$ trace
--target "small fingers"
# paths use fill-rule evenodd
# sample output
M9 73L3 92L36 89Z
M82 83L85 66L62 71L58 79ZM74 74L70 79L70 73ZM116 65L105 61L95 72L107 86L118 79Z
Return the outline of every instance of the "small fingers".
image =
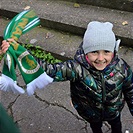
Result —
M2 53L6 53L6 51L7 51L9 47L4 48L2 49Z
M10 39L4 40L2 42L0 54L6 53L6 51L7 51L9 47L11 42L18 43L12 38L8 38Z
M10 45L9 42L8 42L5 40L2 41L2 42L0 54L5 53L8 49Z

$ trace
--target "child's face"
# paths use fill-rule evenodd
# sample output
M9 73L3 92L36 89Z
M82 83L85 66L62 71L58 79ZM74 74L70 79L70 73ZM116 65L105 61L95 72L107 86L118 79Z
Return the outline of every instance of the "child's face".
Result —
M113 57L114 53L109 51L101 50L97 50L99 51L94 51L87 54L88 58L89 61L92 66L93 66L98 70L103 70L111 61Z

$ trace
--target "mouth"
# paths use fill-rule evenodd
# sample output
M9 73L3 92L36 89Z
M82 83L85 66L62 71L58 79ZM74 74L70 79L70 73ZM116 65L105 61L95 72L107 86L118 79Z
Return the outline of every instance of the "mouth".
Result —
M106 61L102 62L93 62L98 65L102 65L106 63Z
M107 65L107 62L105 61L101 62L94 62L94 64L93 64L95 68L99 70L103 70Z

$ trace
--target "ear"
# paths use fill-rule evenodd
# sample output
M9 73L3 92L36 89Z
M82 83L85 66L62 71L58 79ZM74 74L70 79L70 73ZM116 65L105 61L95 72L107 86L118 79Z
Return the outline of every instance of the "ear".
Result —
M115 47L115 51L118 52L119 47L121 40L119 38L116 42Z

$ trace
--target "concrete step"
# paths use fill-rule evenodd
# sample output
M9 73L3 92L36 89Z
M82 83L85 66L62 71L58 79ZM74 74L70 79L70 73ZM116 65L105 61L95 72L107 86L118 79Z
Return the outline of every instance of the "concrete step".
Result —
M131 12L116 10L112 10L108 8L99 7L90 5L80 4L80 7L74 7L74 3L72 2L62 1L56 0L58 1L50 0L36 0L28 1L22 0L19 4L17 0L2 0L1 2L0 15L3 16L10 18L14 17L16 14L22 11L29 5L30 9L34 9L40 18L41 20L41 24L42 26L54 29L61 31L67 32L78 35L83 36L84 33L89 22L94 20L101 21L105 22L106 21L112 22L114 25L114 31L117 37L121 39L123 44L125 44L132 47L133 45L133 13ZM127 24L125 25L123 24L126 20Z
M81 4L86 4L96 6L103 7L107 8L120 10L125 11L133 12L133 0L67 0L68 1ZM67 1L65 0L63 0L65 1Z

